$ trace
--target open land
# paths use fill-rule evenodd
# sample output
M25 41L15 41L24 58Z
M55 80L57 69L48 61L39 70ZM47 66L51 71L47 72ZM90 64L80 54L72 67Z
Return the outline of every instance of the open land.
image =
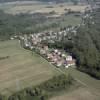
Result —
M0 5L0 9L2 9L6 12L11 14L26 13L37 13L35 12L44 13L48 13L54 11L58 14L56 15L60 15L66 13L66 10L64 9L71 9L73 11L77 11L84 12L85 8L90 5L76 5L65 3L58 3L60 4L52 3L46 3L33 1L33 3L31 0L31 3L27 1L28 2L20 2L6 3Z
M81 87L77 89L63 94L63 95L58 96L51 99L49 100L99 100L100 98L99 96L97 96L90 91L89 91L85 88L81 88Z
M4 94L9 95L24 88L32 86L39 84L44 81L47 80L53 76L61 73L62 72L67 74L69 73L79 82L83 84L83 86L76 89L63 94L61 92L61 95L51 98L50 100L100 100L100 80L97 80L93 78L88 75L78 71L78 70L71 68L64 70L66 69L61 69L61 72L56 68L41 57L35 53L24 49L20 47L18 41L12 40L14 41L10 41L0 42L0 57L6 58L1 60L0 61L0 93ZM37 12L44 13L48 13L52 11L54 11L59 15L60 15L66 12L65 11L64 9L71 9L75 11L79 11L83 12L85 7L87 6L83 6L77 5L78 6L73 5L63 4L52 4L52 8L51 6L50 8L51 4L43 4L39 2L31 3L26 3L20 4L20 2L18 3L6 4L0 5L0 9L4 10L6 13L15 14L13 15L20 13L33 13ZM61 26L65 26L67 24L71 23L76 24L76 22L80 23L80 19L76 19L74 16L70 17L70 15L66 17L68 18L63 19L66 21L62 22L61 21ZM75 22L74 23L73 18L75 18Z
M4 42L0 42L0 57L4 57L8 56L6 57L8 58L0 60L0 92L3 94L9 95L24 88L36 85L44 81L49 79L50 78L54 75L60 74L59 73L59 71L58 71L51 65L45 60L41 57L33 52L33 53L20 47L18 41L6 41Z
M65 93L55 97L54 97L49 100L100 100L100 80L97 80L88 75L73 68L68 68L70 69L63 69L59 70L63 73L67 73L66 74L70 73L74 78L75 79L84 86L82 87L83 86L76 88L78 89L75 89L66 93L65 91Z
M66 74L70 73L74 78L78 80L78 82L82 83L84 85L70 91L64 92L64 94L57 95L57 96L50 99L51 100L67 100L65 99L72 100L90 100L88 99L95 100L99 100L100 98L100 80L97 80L84 73L80 72L77 70L73 68L65 69L61 69L57 68L50 64L45 60L41 57L35 53L28 50L23 49L19 44L18 41L14 40L9 40L11 41L0 42L0 57L6 57L7 55L7 58L0 60L0 92L3 94L9 95L24 88L32 86L39 84L44 81L50 78L55 75L57 75L61 73L66 73Z

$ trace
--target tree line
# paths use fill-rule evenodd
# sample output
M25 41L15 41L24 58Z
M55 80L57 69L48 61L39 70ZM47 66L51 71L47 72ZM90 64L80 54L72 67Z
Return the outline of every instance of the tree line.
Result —
M65 74L61 74L57 76L55 76L52 78L44 82L39 85L33 87L27 88L24 89L20 91L13 94L7 98L3 97L5 96L0 96L0 100L47 100L51 97L56 95L54 94L56 94L60 91L61 92L63 90L68 90L73 83L74 80L73 79L70 75L66 76Z
M90 75L99 79L100 79L100 26L99 28L100 24L100 9L97 10L92 13L93 19L95 24L91 25L93 24L88 23L88 20L86 24L86 25L82 27L78 30L78 34L75 38L75 42L74 46L75 45L73 49L73 53L78 60L77 59L78 69L80 70L90 74Z
M91 24L91 21L89 19L86 21L86 25L81 26L77 31L77 35L73 37L72 35L70 40L67 39L69 38L64 38L61 42L54 44L54 46L62 48L71 53L73 57L77 60L77 69L81 71L85 72L94 77L98 79L100 79L100 9L99 9L95 10L95 11L91 13L91 15L93 18L93 23L95 24Z

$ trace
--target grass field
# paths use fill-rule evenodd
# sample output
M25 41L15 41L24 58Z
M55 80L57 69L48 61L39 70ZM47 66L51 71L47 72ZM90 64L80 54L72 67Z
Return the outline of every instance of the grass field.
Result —
M100 100L100 97L94 94L90 91L87 90L89 89L82 87L84 88L80 87L78 88L75 90L75 89L72 91L65 93L62 95L60 95L50 99L51 100Z
M2 4L0 5L0 9L4 10L6 12L11 14L26 13L32 13L37 12L44 13L48 13L52 11L55 11L56 13L61 15L62 14L66 12L64 9L70 9L74 11L79 11L83 12L84 10L87 6L88 5L84 6L86 5L81 6L83 5L76 5L65 3L63 3L59 4L61 3L57 4L53 3L51 4L47 3L39 2L34 1L30 3L31 2L26 1L28 2L19 2L15 3L17 2L12 3L8 3ZM53 7L50 7L51 6Z
M64 70L64 69L62 70L66 73L70 73L74 78L76 78L82 82L85 83L86 86L91 90L96 92L97 94L100 93L100 80L98 80L90 76L89 75L79 71L77 69L69 68L68 70Z
M61 72L68 74L69 73L76 79L80 81L81 83L85 84L85 86L81 86L81 85L77 88L75 90L74 86L73 89L66 92L60 94L55 97L54 97L49 100L100 100L100 80L97 80L84 73L80 72L77 70L72 68L66 69L61 69L61 70L48 63L47 61L35 53L24 49L20 47L18 41L12 40L8 40L10 41L0 42L0 57L4 57L8 56L8 58L0 60L0 93L6 95L10 95L15 92L27 87L33 86L39 84L44 81L50 78L55 75L61 74Z
M68 92L52 98L49 100L100 100L100 80L96 80L96 79L91 77L88 75L73 68L69 68L69 69L64 70L66 69L61 69L62 72L67 74L69 73L74 77L72 78L79 80L77 81L83 85L83 86L78 87L78 88Z
M33 52L33 54L32 56L32 52L31 52L20 47L18 41L8 41L4 42L0 42L0 57L4 57L9 56L9 58L0 60L0 93L7 95L9 95L14 92L24 88L39 84L40 83L50 78L54 75L60 74L59 73L59 71L58 71L51 65L45 60L41 57Z

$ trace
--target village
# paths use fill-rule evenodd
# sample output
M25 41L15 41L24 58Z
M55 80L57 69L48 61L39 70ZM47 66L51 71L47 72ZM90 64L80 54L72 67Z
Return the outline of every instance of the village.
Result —
M91 10L87 8L85 13L82 16L82 20L80 24L76 26L69 26L64 28L59 31L56 32L52 31L53 30L43 32L25 35L21 35L20 34L19 39L21 46L27 49L29 49L36 52L37 53L42 56L46 59L52 64L53 64L57 67L65 67L63 68L75 67L76 63L76 59L73 58L71 54L67 52L63 49L59 49L50 47L49 44L53 44L57 41L60 42L64 40L65 39L69 40L67 41L72 41L72 38L76 36L77 34L77 29L80 27L85 25L86 24L86 20L89 19L91 24L95 24L96 23L92 20L92 16L88 12L92 11ZM17 37L16 35L15 39ZM11 39L13 39L12 37Z
M51 30L49 31L45 31L43 32L30 34L26 35L27 34L23 35L19 35L19 37L18 35L20 43L22 47L29 49L36 52L37 53L42 56L46 59L52 64L53 64L58 67L70 68L68 67L72 66L70 67L75 67L76 63L76 59L73 58L71 54L67 52L63 49L53 48L48 45L50 42L50 44L54 44L56 41L60 42L64 40L65 39L69 40L68 41L72 40L73 37L77 36L77 29L81 27L82 26L84 26L87 22L87 18L89 22L87 23L94 24L96 23L93 21L93 17L91 16L91 12L97 8L93 8L94 6L92 7L91 5L91 8L86 8L84 13L81 15L82 21L81 19L81 23L76 26L71 26L65 27L59 31L55 32ZM16 37L18 36L13 37L15 38L12 37L11 39L17 38Z
M20 41L21 45L25 48L30 48L28 49L33 50L35 51L46 59L52 64L56 65L58 67L62 67L62 66L66 68L70 67L71 66L75 67L76 61L70 54L65 52L64 50L60 50L55 48L50 48L47 43L43 42L46 41L53 43L58 40L59 41L61 41L63 37L61 36L65 36L64 37L68 35L68 31L71 30L72 30L73 34L76 35L76 31L72 29L74 29L74 27L72 27L67 29L66 29L59 32L58 33L50 31L45 33L30 34L29 36L25 35L24 36L20 36Z
M96 100L100 100L100 42L100 2L96 4L96 0L81 0L79 1L86 1L86 3L84 2L83 5L79 4L73 6L79 7L79 10L81 6L86 5L83 12L79 12L71 10L67 13L68 9L66 5L65 13L60 16L56 16L50 17L53 15L57 15L57 12L53 14L41 13L30 14L12 15L5 12L0 11L0 27L1 25L0 34L0 91L0 100L68 100ZM19 4L20 7L26 6L31 7L35 5L27 3L23 5ZM46 9L51 9L57 8L57 6L46 6ZM58 7L63 8L64 4L60 3ZM11 1L15 1L15 5L17 0L9 0ZM13 8L11 5L8 9ZM42 2L43 6L46 3ZM58 1L56 0L50 0L53 1ZM39 6L40 0L38 4Z

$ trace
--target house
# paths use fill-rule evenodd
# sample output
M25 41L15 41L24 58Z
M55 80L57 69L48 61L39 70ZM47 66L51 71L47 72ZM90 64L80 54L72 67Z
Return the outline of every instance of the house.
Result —
M64 67L67 68L71 66L75 66L76 62L74 59L70 61L67 61L67 65Z
M27 43L25 43L25 47L29 47L29 44Z
M53 57L52 53L47 53L47 57L50 61L51 59L52 61Z
M36 40L32 43L35 45L37 45L38 42Z
M61 56L61 52L59 50L58 55Z
M21 40L24 40L24 37L23 36L19 36L20 41Z
M62 56L63 58L67 56L63 53L61 56Z
M58 50L56 49L53 51L56 53L58 53Z
M67 56L66 59L66 61L72 61L72 59L73 61L72 56Z
M57 67L60 67L62 65L59 61L57 64Z
M45 45L44 48L45 51L48 51L49 49L47 45Z
M34 47L32 46L30 46L31 51Z
M46 53L46 51L45 50L41 48L40 50L40 54L45 55Z
M53 56L53 57L52 61L56 64L58 60L57 57L58 56Z
M14 38L12 37L9 39L14 40Z
M59 67L63 65L63 60L58 60L57 63L57 67Z

